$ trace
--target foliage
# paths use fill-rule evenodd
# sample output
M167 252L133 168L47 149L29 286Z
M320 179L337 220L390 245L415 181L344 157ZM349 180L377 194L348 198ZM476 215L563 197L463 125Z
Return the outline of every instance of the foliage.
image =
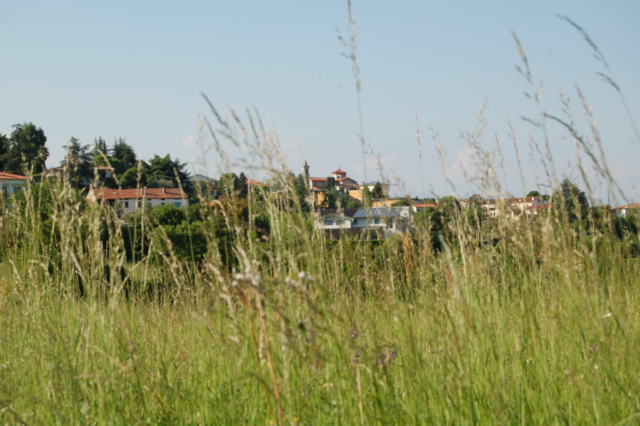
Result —
M68 143L65 147L66 151L65 159L60 163L64 170L64 180L70 184L73 188L80 188L88 186L94 177L94 173L91 153L89 145L82 145L76 137L71 137Z
M129 169L137 166L138 162L137 155L134 148L125 141L127 140L121 137L115 140L110 152L111 160L117 160L111 163L118 175L123 173Z
M4 142L4 148L0 148L0 155L2 150L5 153L0 156L0 163L5 172L17 174L26 174L32 171L36 174L41 174L45 167L45 162L49 154L48 150L45 146L47 139L42 129L29 122L30 123L17 124L13 125L14 130L8 140Z
M383 188L381 183L380 182L376 182L371 192L371 195L372 199L381 199L385 196Z
M152 224L156 224L161 226L170 225L178 225L186 220L186 214L185 209L176 207L172 204L164 204L166 205L157 206L153 208L149 211L149 218Z
M396 201L392 203L392 206L412 206L413 204L412 199L408 196L407 195L404 199Z
M311 211L311 207L308 202L309 194L308 182L304 175L300 174L293 179L293 186L295 198L299 204L302 211L306 213Z
M140 162L138 166L130 168L123 173L120 177L119 182L123 189L130 189L144 187L148 186L146 169L149 167L145 164L147 163Z
M561 213L561 217L566 217L566 218L570 224L579 223L583 224L587 219L589 208L589 203L587 198L585 192L580 189L568 179L564 179L561 183L559 188L555 191L552 197L552 201Z
M189 174L185 168L187 163L180 163L179 159L174 159L168 154L163 157L156 155L150 160L148 168L144 169L148 187L172 187L176 188L181 187L187 194L189 198L193 195L193 187L189 179Z

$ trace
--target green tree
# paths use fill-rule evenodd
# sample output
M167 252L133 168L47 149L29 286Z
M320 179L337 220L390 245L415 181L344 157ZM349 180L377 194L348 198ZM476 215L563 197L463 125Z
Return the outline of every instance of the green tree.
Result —
M159 206L152 208L149 212L149 219L154 223L162 226L167 225L171 225L175 226L180 224L186 220L186 214L185 209L176 207L172 204L167 204Z
M541 196L540 192L536 190L531 190L533 191L529 191L526 195L526 197L534 197Z
M384 198L384 191L381 183L380 182L376 182L371 192L371 195L372 199L380 199Z
M36 174L44 172L45 167L45 163L49 153L45 145L47 140L43 130L37 127L32 123L14 124L14 129L4 149L6 151L0 158L0 163L6 172L18 174L24 174L32 170Z
M179 159L174 159L168 154L163 157L156 155L149 161L149 166L146 172L147 183L149 187L182 187L189 197L194 195L193 187L189 179L190 175L185 169L186 163L180 163Z
M477 208L481 207L484 203L484 197L478 194L473 194L468 200L468 207L475 208Z
M241 172L241 173L238 179L238 194L239 198L246 199L248 196L249 189L248 184L248 180L244 172Z
M105 157L109 158L109 150L108 146L106 142L102 137L94 138L93 148L91 152L93 164L99 165L106 166Z
M4 156L7 152L9 143L9 140L5 134L4 136L1 132L0 135L0 171L4 171L4 159L3 161Z
M240 190L240 182L238 177L235 173L229 172L221 175L218 181L218 185L221 192L224 196L229 197L238 197Z
M116 173L119 175L131 168L137 166L138 161L136 153L133 147L126 142L126 139L121 137L116 139L110 153L110 159L119 160L115 163L112 163Z
M308 202L309 192L307 180L305 176L299 173L294 179L294 190L295 194L299 201L302 211L306 213L310 211L311 207Z
M410 196L407 196L400 200L393 203L392 202L392 206L411 206L413 205L413 201L411 200Z
M128 169L120 176L120 186L124 189L130 189L147 186L147 176L146 171L148 166L145 162L140 162L139 165Z
M447 216L452 216L460 212L461 208L459 200L453 196L445 196L440 199L438 204L438 208Z
M66 151L66 158L60 163L64 168L64 179L69 182L72 187L79 188L88 186L94 177L94 173L92 165L92 157L89 145L82 145L76 137L71 137L68 143L65 147Z
M561 183L559 188L553 194L552 200L558 210L567 217L569 223L573 223L586 221L589 210L589 203L587 198L585 192L580 189L568 179L564 179Z

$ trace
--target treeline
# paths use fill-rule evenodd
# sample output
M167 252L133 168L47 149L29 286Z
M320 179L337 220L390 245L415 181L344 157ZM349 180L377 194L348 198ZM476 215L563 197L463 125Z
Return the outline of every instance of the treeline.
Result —
M173 158L168 154L164 156L155 155L148 162L140 159L132 145L128 144L125 138L119 137L110 145L101 137L96 138L93 144L82 144L78 138L71 137L65 146L66 154L60 165L63 169L63 179L76 188L83 188L93 185L111 188L162 187L169 188L182 187L190 197L195 195L185 163L180 162L178 158ZM46 145L47 139L43 129L30 122L12 125L14 129L10 135L0 134L0 171L16 174L41 177L46 170L45 163L49 156L49 151ZM96 174L96 166L103 166L110 169L110 173Z

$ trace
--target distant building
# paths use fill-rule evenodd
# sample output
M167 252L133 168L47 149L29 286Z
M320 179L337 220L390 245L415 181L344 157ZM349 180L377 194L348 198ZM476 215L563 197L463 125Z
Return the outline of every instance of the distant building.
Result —
M532 197L528 197L497 199L485 199L481 206L485 211L489 217L497 217L502 215L508 217L516 218L524 214L537 214L542 210L547 210L551 208L551 203L540 196L536 196Z
M618 207L612 209L613 214L614 214L621 217L625 217L627 216L633 211L640 213L640 204L636 203L630 203L632 204L628 204Z
M99 189L91 188L86 198L89 202L104 202L121 209L123 215L134 212L143 207L145 203L151 207L168 204L172 204L176 207L184 207L188 206L188 196L181 188L157 188L117 189Z
M25 176L8 173L4 172L0 172L0 188L3 194L6 195L11 194L20 190L21 190L24 185L26 185L28 178Z
M417 204L413 204L413 210L414 212L418 212L426 208L436 208L437 206L436 204L430 203L415 203Z
M320 209L316 214L316 226L320 229L324 230L329 236L336 237L342 235L357 234L372 231L376 232L383 238L386 236L405 232L412 229L412 218L413 208L409 206L397 206L399 207L379 208L363 209L344 209L340 210L330 209Z
M217 199L221 194L217 180L204 175L199 174L195 174L189 176L188 180L192 183L193 188L196 188L196 194L198 190L206 197Z

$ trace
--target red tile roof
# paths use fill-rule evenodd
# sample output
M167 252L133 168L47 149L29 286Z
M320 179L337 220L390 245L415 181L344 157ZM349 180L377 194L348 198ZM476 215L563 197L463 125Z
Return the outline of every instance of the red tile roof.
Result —
M332 172L332 174L346 174L347 172L340 169L337 170Z
M247 178L246 182L248 186L256 186L269 187L270 185L258 181L253 179Z
M29 179L25 176L8 173L4 172L0 172L0 179L7 180L26 180Z
M186 199L187 197L186 193L179 188L139 188L135 189L124 189L120 190L116 189L91 189L97 200L111 200L134 199Z
M417 203L419 204L414 204L412 205L416 208L422 208L437 207L437 205L436 204L428 203L427 204L423 203Z
M640 204L636 203L632 203L630 204L629 204L614 208L612 210L630 209L633 208L640 208Z

